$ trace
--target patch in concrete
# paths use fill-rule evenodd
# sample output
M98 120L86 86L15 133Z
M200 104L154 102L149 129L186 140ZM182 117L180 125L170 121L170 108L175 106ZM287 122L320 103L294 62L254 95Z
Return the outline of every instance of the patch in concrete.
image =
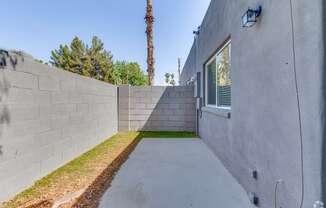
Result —
M52 208L58 208L62 205L69 203L78 198L85 192L86 188L85 188L83 189L82 189L76 192L72 193L70 193L62 197L55 200L53 205Z

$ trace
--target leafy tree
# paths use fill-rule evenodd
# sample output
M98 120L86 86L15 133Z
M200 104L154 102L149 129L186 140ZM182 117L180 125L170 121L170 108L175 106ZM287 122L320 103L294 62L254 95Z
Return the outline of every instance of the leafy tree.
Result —
M141 69L138 63L132 62L120 61L118 61L114 63L113 71L114 77L115 75L115 80L114 84L129 84L133 86L141 86L148 85L148 78Z
M113 65L112 56L110 52L105 50L103 42L97 37L95 35L92 39L92 43L90 47L84 43L77 37L74 38L69 46L65 45L60 45L59 49L52 51L51 54L52 54L50 63L55 66L71 72L90 77L103 81L112 82L111 78L112 76Z
M219 85L224 86L232 85L231 84L231 78L230 61L230 46L225 47L221 53L221 57L220 62L218 66L218 79Z
M171 74L169 73L165 73L165 81L167 85L170 85L175 86L176 84L176 82L174 78L175 76L172 72Z
M77 37L74 38L69 46L65 45L60 45L59 49L52 51L51 61L50 63L55 66L71 72L90 77L107 82L118 85L119 84L128 84L137 86L146 85L148 84L148 78L141 69L139 65L134 62L118 61L113 64L113 58L112 54L104 49L104 44L98 37L94 36L92 39L92 43L90 47L88 46L82 41Z
M172 86L175 86L176 84L174 77L175 76L172 72L170 75L171 78L170 83Z
M169 73L165 73L165 83L168 84L170 83L170 74Z

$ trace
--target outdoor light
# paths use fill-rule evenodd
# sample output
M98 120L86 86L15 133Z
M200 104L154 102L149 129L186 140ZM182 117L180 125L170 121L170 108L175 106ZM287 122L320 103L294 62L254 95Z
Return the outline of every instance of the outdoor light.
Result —
M243 27L251 27L256 23L258 18L261 14L262 10L262 6L259 6L255 9L248 8L248 9L245 13L242 18L242 21Z
M316 201L313 206L313 208L324 208L324 203L320 201Z
M259 197L255 194L257 193L251 192L250 191L249 196L251 203L257 207L258 207L259 203Z
M196 31L195 29L193 32L194 35L198 36L200 33L201 26L198 26Z

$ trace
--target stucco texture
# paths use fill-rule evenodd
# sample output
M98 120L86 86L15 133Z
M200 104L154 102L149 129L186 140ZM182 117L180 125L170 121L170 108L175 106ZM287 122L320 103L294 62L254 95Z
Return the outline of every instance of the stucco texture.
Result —
M268 0L264 1L248 0L242 1L212 0L210 6L202 23L200 33L196 39L182 73L182 83L186 83L197 72L203 72L204 64L219 48L226 39L231 38L232 97L231 119L208 111L203 111L199 123L199 133L201 137L211 148L247 192L255 192L260 200L260 207L274 207L276 202L278 207L300 207L303 199L303 207L312 207L315 201L322 200L323 164L324 159L323 148L324 117L323 74L324 51L323 32L323 0L311 1L298 0L294 1ZM241 22L242 16L249 6L254 8L258 5L262 5L263 11L258 23L250 28L243 28ZM258 170L258 179L252 179L251 170ZM279 179L284 182L278 184L275 203L275 187ZM202 85L201 96L204 100L204 89Z

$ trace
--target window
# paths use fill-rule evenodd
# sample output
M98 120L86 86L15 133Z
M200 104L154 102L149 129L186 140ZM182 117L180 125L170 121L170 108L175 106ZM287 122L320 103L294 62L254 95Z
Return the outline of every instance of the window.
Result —
M231 41L228 41L218 52L218 53L211 58L205 65L205 81L206 89L205 87L206 97L206 105L211 107L215 107L225 109L231 109L231 83L232 85L231 76Z

